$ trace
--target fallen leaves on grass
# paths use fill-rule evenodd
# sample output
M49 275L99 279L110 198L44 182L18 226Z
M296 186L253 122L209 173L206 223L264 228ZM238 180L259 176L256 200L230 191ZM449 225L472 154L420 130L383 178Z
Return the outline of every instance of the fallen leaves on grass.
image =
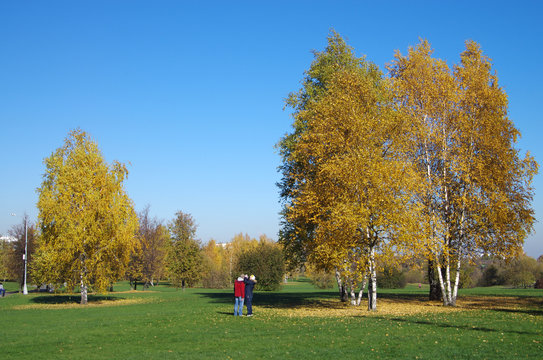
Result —
M86 305L81 305L78 303L47 304L38 304L16 305L11 308L15 310L40 309L57 309L80 308L98 307L111 306L120 306L149 303L157 301L157 299L148 297L150 298L117 299L113 298L105 300L101 300L90 302Z
M407 316L419 314L438 313L449 313L462 311L481 310L496 310L517 311L524 310L528 307L540 306L534 298L500 297L467 297L463 298L458 298L456 307L449 307L443 306L441 302L423 300L419 299L378 299L378 310L373 312L367 310L366 303L359 306L354 306L335 300L317 300L301 305L289 308L270 306L259 306L259 314L271 316L302 317L334 317L357 316L365 317L386 315L401 316Z

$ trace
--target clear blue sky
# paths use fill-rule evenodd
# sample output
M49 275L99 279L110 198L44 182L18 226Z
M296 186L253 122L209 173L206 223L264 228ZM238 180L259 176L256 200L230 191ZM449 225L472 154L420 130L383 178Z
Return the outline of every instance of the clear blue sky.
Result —
M273 146L290 129L291 119L283 107L286 94L299 88L303 73L312 61L311 49L323 50L330 27L339 32L360 55L364 54L382 68L392 60L395 49L405 53L409 45L417 45L419 37L428 39L439 57L456 64L468 38L480 43L485 53L491 57L501 85L508 94L510 115L523 135L518 147L532 152L543 165L542 97L543 1L388 1L380 5L374 1L6 1L0 2L0 121L1 125L0 190L0 235L21 220L8 215L13 212L37 217L35 189L40 186L44 170L43 159L59 147L70 130L78 127L90 133L107 159L130 163L126 189L139 211L149 203L152 215L167 221L179 210L191 213L199 225L197 236L205 242L212 238L224 243L240 232L256 237L263 233L276 240L279 227L277 182L280 159ZM538 222L536 233L527 240L525 250L533 257L543 254L543 226ZM541 175L535 179L536 195L534 204L539 222L543 213Z

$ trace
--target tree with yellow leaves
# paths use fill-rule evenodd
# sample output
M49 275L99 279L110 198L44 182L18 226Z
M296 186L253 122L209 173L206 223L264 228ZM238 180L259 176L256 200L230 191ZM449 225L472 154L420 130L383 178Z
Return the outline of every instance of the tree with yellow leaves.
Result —
M333 76L325 95L298 115L311 118L311 123L301 137L293 154L298 162L307 164L312 174L311 179L296 179L304 183L297 190L296 198L289 210L293 217L309 219L315 225L313 238L309 246L309 256L313 263L324 263L340 268L352 279L364 280L360 270L366 268L369 281L368 310L376 310L377 288L376 272L379 262L385 262L391 258L390 254L400 254L410 250L414 244L412 234L417 232L416 220L417 208L412 195L417 185L417 175L408 156L409 132L401 112L396 109L386 81L376 67L371 65L359 70L338 72Z
M87 304L88 289L104 291L115 281L121 279L128 265L131 253L135 244L135 237L138 225L132 202L123 189L123 182L128 173L124 164L117 162L107 165L96 143L83 131L75 130L70 133L64 144L45 160L46 170L42 184L38 191L39 226L41 230L38 247L33 266L34 280L40 283L60 285L65 282L70 289L79 284L81 295L81 304Z
M432 57L432 50L428 41L422 41L416 48L410 48L406 57L398 52L389 68L393 80L398 102L412 123L413 163L417 166L421 179L419 200L424 209L425 238L427 255L436 266L444 305L454 306L456 301L461 261L485 252L508 258L518 253L526 236L532 229L534 218L530 203L533 197L532 178L537 172L537 164L529 154L522 159L515 145L519 133L507 115L507 97L498 84L497 76L491 72L491 60L482 55L480 47L473 41L466 42L466 49L461 55L461 63L452 71L444 61Z
M347 69L355 71L362 69L368 65L363 58L356 57L353 50L338 33L332 30L327 40L327 45L324 51L314 51L314 61L306 72L302 83L302 87L299 91L290 93L286 101L286 107L292 109L293 117L292 132L285 135L277 145L283 162L279 168L282 178L278 185L283 206L282 215L282 226L279 237L287 257L289 268L293 269L302 265L307 259L309 249L307 245L313 240L315 224L311 220L311 216L302 218L291 213L291 209L299 193L299 188L306 182L311 180L314 174L309 163L297 160L299 159L292 154L298 147L302 136L311 125L312 118L306 115L305 111L325 96L332 78L336 73Z

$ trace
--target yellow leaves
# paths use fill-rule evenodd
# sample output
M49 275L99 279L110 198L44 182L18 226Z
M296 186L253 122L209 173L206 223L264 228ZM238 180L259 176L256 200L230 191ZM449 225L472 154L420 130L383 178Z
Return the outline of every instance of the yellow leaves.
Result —
M44 281L53 283L66 281L76 283L82 272L88 273L90 278L95 277L96 284L103 288L116 279L124 272L131 251L136 243L134 237L137 227L137 220L131 201L125 193L120 180L127 174L124 165L115 164L110 168L105 162L97 146L86 133L79 130L70 133L64 145L45 161L47 167L42 186L38 189L39 195L38 208L43 240L40 255L52 262L49 270L42 274Z

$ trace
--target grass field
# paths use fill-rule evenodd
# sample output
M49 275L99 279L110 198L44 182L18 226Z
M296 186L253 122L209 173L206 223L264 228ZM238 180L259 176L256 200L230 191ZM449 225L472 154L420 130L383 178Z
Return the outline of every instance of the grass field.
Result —
M78 306L79 296L32 293L27 296L16 294L0 299L0 359L181 359L254 359L277 358L312 359L468 359L543 358L543 290L519 290L499 288L467 289L460 294L458 307L451 310L425 300L428 289L412 286L399 290L380 289L377 313L368 313L364 307L355 308L341 304L333 290L319 290L304 281L287 284L279 292L256 292L254 300L254 317L233 317L233 293L227 290L189 289L183 291L164 286L155 287L152 291L129 291L126 283L117 284L113 293L106 295L92 295L88 307Z

